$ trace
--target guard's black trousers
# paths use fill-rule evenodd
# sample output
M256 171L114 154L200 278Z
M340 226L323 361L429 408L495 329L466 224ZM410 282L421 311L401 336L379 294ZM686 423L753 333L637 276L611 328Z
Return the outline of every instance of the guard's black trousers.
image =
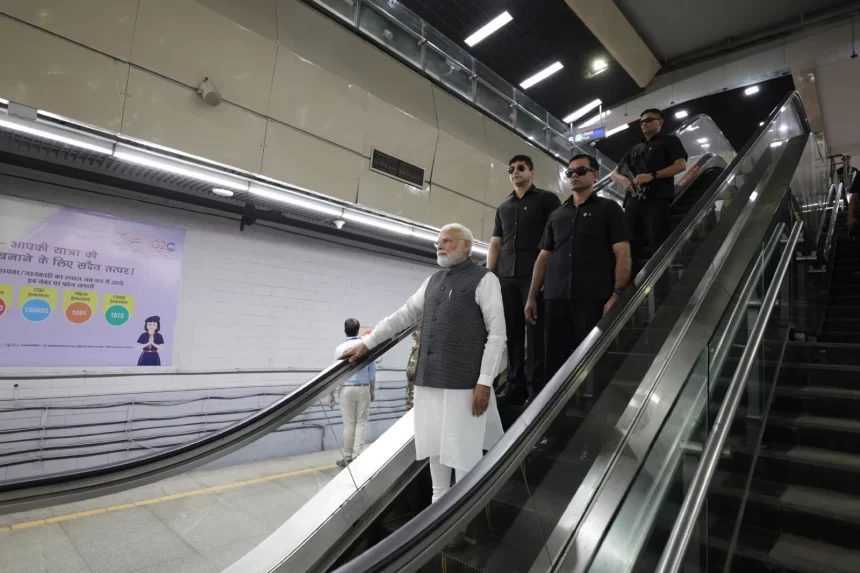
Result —
M542 296L538 296L538 316L536 326L526 322L524 312L528 297L531 279L527 277L500 278L507 335L508 365L507 382L509 395L524 399L528 394L528 385L532 386L535 392L539 391L544 382L543 302Z
M641 267L641 262L646 256L643 251L646 246L650 248L652 256L668 237L671 230L669 213L672 199L652 198L638 199L630 197L625 203L625 214L627 223L633 238L631 242L631 254L634 275Z
M603 309L606 301L590 299L582 300L555 299L545 301L546 377L547 381L558 371L603 316Z

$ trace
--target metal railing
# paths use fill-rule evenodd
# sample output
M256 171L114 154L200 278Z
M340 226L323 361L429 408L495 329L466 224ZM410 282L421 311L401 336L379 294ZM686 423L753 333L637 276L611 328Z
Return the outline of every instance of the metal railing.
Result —
M746 387L747 381L783 283L789 267L794 262L795 248L801 234L803 223L798 221L794 225L770 286L764 299L757 319L713 426L699 465L655 571L662 573L676 573L682 567L687 548L694 532L700 512Z

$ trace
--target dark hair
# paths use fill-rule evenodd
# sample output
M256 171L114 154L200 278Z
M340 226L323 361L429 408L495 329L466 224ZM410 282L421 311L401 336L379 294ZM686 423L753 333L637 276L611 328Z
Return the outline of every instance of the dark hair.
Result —
M599 164L596 158L588 154L584 153L580 153L575 155L569 160L568 165L574 161L580 159L588 159L589 163L589 167L599 172Z
M350 318L345 321L344 326L345 334L350 337L357 336L360 328L360 324L358 320L353 318Z
M659 119L664 120L662 111L656 108L650 108L645 110L640 114L640 118L644 116L646 114L652 114L656 115Z
M147 325L152 322L155 322L157 325L156 329L156 333L160 332L160 317L156 316L152 316L152 317L147 318L144 323L144 329L143 327L144 332L147 332Z
M530 171L534 169L534 165L532 160L529 156L525 155L519 154L510 159L509 164L509 168L513 163L520 162L525 163L528 167Z

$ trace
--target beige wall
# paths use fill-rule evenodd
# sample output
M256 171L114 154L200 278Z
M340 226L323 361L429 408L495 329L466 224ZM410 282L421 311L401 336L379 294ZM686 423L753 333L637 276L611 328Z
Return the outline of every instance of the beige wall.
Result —
M493 208L510 192L505 163L513 153L527 153L535 159L540 187L562 192L561 165L548 155L298 0L244 0L239 11L236 0L0 0L0 52L17 56L0 59L0 97L228 165L435 226L454 221L469 225L484 241L490 238ZM368 171L370 150L375 148L425 168L425 182L420 189ZM217 108L206 107L194 90L206 76L214 82L225 101Z

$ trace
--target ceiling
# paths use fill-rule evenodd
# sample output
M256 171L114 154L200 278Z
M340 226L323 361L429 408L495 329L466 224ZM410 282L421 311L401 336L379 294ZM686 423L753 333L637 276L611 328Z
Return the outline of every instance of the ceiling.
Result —
M565 68L524 92L528 97L560 119L597 98L610 105L632 97L641 90L563 0L398 0L402 4L514 86L557 61L561 61ZM513 21L471 49L463 40L506 10L512 15ZM609 64L609 69L590 79L584 78L596 58L604 58Z
M728 46L730 38L773 29L779 25L795 22L847 4L846 0L781 0L777 1L733 0L615 0L618 7L661 62L678 58L705 48L721 44Z

